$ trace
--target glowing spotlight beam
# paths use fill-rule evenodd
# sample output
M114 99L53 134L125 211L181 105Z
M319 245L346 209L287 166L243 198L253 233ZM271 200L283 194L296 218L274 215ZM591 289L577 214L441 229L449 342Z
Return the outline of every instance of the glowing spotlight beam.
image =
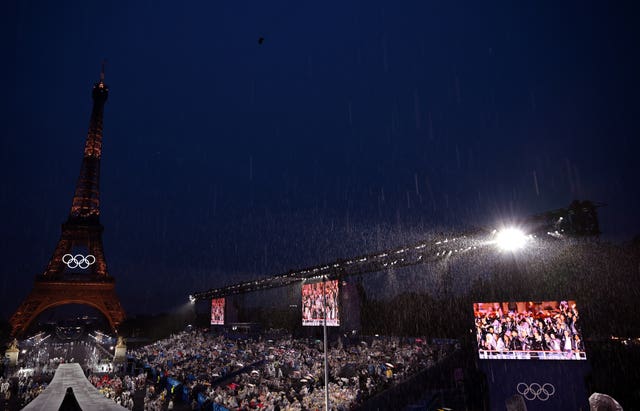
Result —
M516 228L507 228L497 232L495 242L499 249L506 251L516 251L524 248L527 242L528 238L522 231Z

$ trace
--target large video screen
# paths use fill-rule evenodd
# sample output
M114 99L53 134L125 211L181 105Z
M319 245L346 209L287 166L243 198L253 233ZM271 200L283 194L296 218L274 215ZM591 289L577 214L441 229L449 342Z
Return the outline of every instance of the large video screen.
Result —
M211 325L224 325L225 298L219 298L215 299L212 299L211 306Z
M575 301L567 301L515 302L474 303L474 311L479 357L483 359L527 359L550 360L587 360L580 330L579 314Z
M302 326L316 326L323 325L324 319L323 304L324 300L323 295L323 285L326 294L327 314L326 326L340 326L339 305L339 288L337 279L329 281L316 283L306 283L302 285Z

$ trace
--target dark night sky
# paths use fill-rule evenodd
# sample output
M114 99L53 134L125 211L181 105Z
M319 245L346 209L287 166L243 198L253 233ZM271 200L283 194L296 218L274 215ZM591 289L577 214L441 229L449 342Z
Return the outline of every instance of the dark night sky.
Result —
M0 245L0 315L9 315L26 295L51 256L71 204L91 108L90 92L104 57L108 59L106 81L111 90L105 113L101 203L106 258L127 312L159 311L183 303L190 292L411 241L442 228L490 226L500 219L565 207L574 199L591 199L609 204L600 211L605 240L625 241L640 233L638 181L639 79L637 11L621 2L398 2L394 1L324 2L294 1L256 2L94 1L62 2L13 0L1 5L4 92L1 99L0 198L3 233Z

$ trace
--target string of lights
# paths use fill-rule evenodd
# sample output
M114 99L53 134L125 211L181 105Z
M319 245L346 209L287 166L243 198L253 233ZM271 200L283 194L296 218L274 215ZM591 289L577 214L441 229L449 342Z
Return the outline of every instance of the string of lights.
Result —
M441 239L429 239L410 246L405 246L372 253L348 259L340 259L333 262L290 271L256 280L242 282L191 294L188 299L192 302L287 286L298 282L319 280L340 279L351 276L428 263L443 259L455 254L471 252L488 245L496 245L504 251L516 251L537 235L541 234L557 240L570 236L596 236L600 233L597 217L596 208L605 205L586 200L581 202L576 200L566 209L559 209L531 216L518 225L520 229L509 227L499 230L488 231L479 229L455 236L447 236L443 234Z
M471 239L463 235L459 237L446 238L442 240L421 242L417 244L373 253L352 258L295 270L256 280L248 281L195 293L190 296L191 301L206 299L217 298L254 291L282 287L305 280L310 281L325 279L341 279L349 276L374 272L426 263L458 253L466 252L477 248Z

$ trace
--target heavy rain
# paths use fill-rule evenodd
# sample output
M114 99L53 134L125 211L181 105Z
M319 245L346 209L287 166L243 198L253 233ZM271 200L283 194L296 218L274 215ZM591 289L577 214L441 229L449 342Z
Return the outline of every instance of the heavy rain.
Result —
M639 102L637 10L631 2L508 3L388 1L330 3L283 0L272 2L58 2L9 0L2 8L5 91L0 112L0 209L2 213L0 304L0 405L1 409L264 410L640 410L640 322L636 311L640 290Z

